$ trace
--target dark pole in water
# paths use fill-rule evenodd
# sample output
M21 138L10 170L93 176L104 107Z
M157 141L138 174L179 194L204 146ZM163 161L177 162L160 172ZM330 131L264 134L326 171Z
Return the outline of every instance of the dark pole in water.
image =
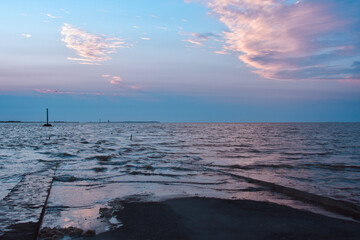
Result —
M48 111L48 107L46 110L47 118L46 124L42 125L45 127L52 127L51 123L50 125L49 122Z

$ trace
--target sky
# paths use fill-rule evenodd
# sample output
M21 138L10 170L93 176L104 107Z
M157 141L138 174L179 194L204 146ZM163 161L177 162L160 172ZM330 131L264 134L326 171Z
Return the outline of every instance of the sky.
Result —
M360 121L360 1L354 0L138 0L131 1L119 0L51 0L17 0L2 2L0 14L0 121L14 120L31 121L44 120L46 107L50 109L50 121L140 121L153 120L167 122L323 122L333 121L348 122Z

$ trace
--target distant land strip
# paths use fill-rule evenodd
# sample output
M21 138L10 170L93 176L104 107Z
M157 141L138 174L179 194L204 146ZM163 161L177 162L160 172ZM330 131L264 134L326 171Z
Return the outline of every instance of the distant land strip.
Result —
M162 123L159 121L105 121L101 122L91 121L82 122L76 121L50 121L48 122L55 123ZM42 123L45 121L16 121L11 120L7 121L0 121L0 123Z

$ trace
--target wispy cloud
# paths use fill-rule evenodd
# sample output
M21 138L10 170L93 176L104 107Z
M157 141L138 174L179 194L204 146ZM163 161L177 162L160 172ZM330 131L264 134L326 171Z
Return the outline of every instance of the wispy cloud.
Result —
M124 83L124 80L119 76L107 74L102 74L101 77L106 80L106 81L112 85L117 85L118 87L112 89L125 90L135 90L133 91L141 90L142 88L141 86L135 85L131 85Z
M204 41L206 41L213 37L216 37L214 38L218 37L218 35L211 33L199 34L201 33L191 33L191 35L195 38L200 39Z
M238 54L240 60L256 70L253 70L264 78L277 79L357 79L355 72L356 67L352 66L355 60L360 58L360 42L358 36L360 17L356 12L360 11L359 6L355 1L343 1L323 0L294 2L289 0L207 0L207 5L215 16L227 26L228 30L222 34L225 40L224 51ZM195 38L194 44L202 42ZM346 19L349 14L353 15Z
M186 42L191 43L193 47L196 46L203 46L205 42L206 42L212 38L216 38L220 36L217 35L212 33L207 33L203 34L197 33L192 32L188 33L181 31L179 31L178 34L182 36L188 36L190 35L191 37L187 39L183 40L182 41Z
M46 94L59 94L59 95L63 94L68 95L66 94L79 95L95 95L100 96L105 95L104 93L94 92L80 92L64 91L52 89L32 89L35 91L39 93Z
M145 40L150 40L150 38L148 37L140 37L140 39Z
M117 76L113 76L110 80L110 84L117 85L121 84L122 80L121 77Z
M21 35L24 37L28 38L32 37L32 35L23 33Z
M182 40L182 41L190 43L196 46L203 46L203 43L200 41L193 39L189 38L189 39Z
M115 85L120 85L123 81L121 77L119 76L112 76L107 74L103 74L102 77L109 81L110 84Z
M222 55L226 55L231 53L221 50L219 51L215 51L214 53Z
M52 15L49 13L47 13L46 16L53 19L59 18L63 18L60 16L56 16Z
M33 90L40 93L53 94L74 94L74 92L64 91L55 90L51 89L35 89Z
M166 27L161 26L157 26L158 29L167 30L169 29Z
M71 49L75 50L76 54L80 56L80 58L76 58L68 57L69 60L77 61L81 64L99 64L104 61L111 59L110 54L115 52L117 48L124 47L124 42L119 38L113 37L109 37L102 35L92 34L80 29L73 26L65 22L62 28L61 33L63 37L61 41L65 42L67 47Z

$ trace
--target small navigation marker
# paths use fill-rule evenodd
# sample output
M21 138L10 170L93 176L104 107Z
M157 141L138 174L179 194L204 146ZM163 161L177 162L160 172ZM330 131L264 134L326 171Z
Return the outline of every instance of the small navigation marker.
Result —
M52 127L51 123L50 125L49 122L48 111L48 107L46 110L47 117L47 121L46 124L42 125L45 127Z

